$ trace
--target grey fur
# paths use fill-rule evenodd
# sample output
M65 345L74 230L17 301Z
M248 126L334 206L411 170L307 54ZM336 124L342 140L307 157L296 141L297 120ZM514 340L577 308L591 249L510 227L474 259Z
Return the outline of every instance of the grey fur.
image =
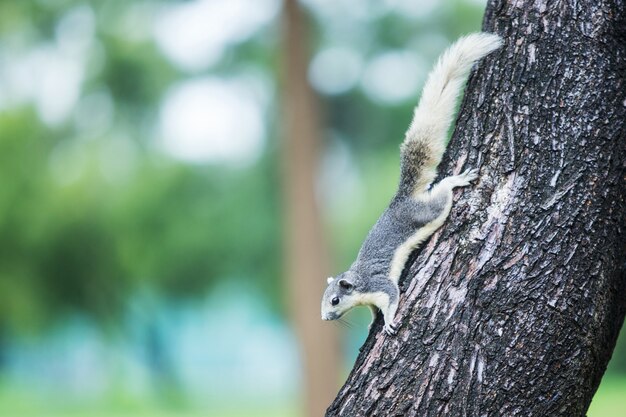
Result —
M395 313L399 300L399 289L396 283L389 279L390 266L398 248L419 230L440 217L451 203L453 187L459 182L447 185L446 180L471 177L471 173L465 173L461 176L449 177L433 188L431 197L422 201L416 200L403 193L398 193L369 232L358 254L357 258L348 271L340 274L329 283L322 301L322 319L327 320L338 319L351 308L358 304L351 302L345 303L345 300L353 300L355 295L368 294L380 292L385 293L389 298L386 304L376 306L382 311L386 322L385 330L391 334L395 333L395 326L392 313ZM353 285L350 290L343 288L340 284L343 279ZM331 302L336 296L341 302L333 307ZM445 186L437 190L440 184Z
M427 202L415 201L407 197L397 196L393 199L390 205L383 213L368 234L358 254L357 259L350 269L355 271L360 276L366 276L370 279L378 277L383 278L388 281L389 265L399 244L405 241L418 230L438 217L444 208L447 200L445 194Z
M401 149L401 171L399 188L398 193L404 196L408 196L416 187L417 180L421 177L424 170L427 166L433 152L428 145L428 144L422 141L410 141L402 144Z
M450 48L439 61L430 75L406 138L401 147L401 171L398 191L387 208L369 232L355 260L348 271L330 279L322 300L322 320L338 319L355 305L369 305L374 313L377 307L383 314L385 323L384 330L389 334L394 334L398 328L394 319L400 297L397 281L411 251L431 235L446 219L451 209L453 188L466 186L477 177L477 170L468 170L461 174L447 177L429 189L430 183L434 177L445 147L445 135L451 124L455 100L463 86L462 82L474 62L501 45L501 39L495 35L482 33L466 36ZM429 112L425 105L434 106L435 113ZM423 116L435 114L431 121Z

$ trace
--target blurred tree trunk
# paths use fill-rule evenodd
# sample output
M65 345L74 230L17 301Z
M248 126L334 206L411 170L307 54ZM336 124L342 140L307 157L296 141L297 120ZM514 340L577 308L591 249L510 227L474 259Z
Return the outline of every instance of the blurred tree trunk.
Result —
M380 321L375 325L347 381L328 410L326 416L584 416L610 358L626 309L625 241L626 81L626 22L622 0L509 1L490 0L486 10L484 30L504 35L505 47L483 61L470 80L448 154L441 167L441 174L459 173L464 167L481 167L479 184L458 192L449 222L424 245L405 271L399 313L401 328L396 337L382 335Z
M284 136L282 152L285 212L285 248L287 291L294 323L300 344L305 386L306 415L310 417L321 416L335 394L338 386L340 363L338 355L336 329L323 323L320 318L320 298L325 285L329 262L323 235L323 227L316 203L314 186L318 161L318 150L321 140L321 128L316 104L316 97L307 81L308 51L308 37L306 20L296 0L287 0L284 5L282 71L284 79L283 90L283 106Z

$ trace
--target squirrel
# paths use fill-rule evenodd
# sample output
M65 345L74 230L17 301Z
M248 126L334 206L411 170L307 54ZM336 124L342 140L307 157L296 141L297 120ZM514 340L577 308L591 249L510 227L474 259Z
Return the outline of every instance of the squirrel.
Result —
M414 111L413 118L401 146L400 179L398 189L392 200L368 234L359 252L356 260L347 271L327 279L328 285L321 301L321 315L323 320L336 320L355 306L368 305L372 312L372 325L378 308L384 316L384 331L390 335L395 334L398 327L395 316L398 307L400 294L398 283L406 262L412 252L441 226L449 215L452 204L452 192L454 188L467 186L478 177L478 171L470 168L459 175L448 176L431 187L446 147L447 132L453 121L456 100L474 63L500 47L503 41L498 35L482 32L467 35L459 39L441 56L428 76L420 100Z

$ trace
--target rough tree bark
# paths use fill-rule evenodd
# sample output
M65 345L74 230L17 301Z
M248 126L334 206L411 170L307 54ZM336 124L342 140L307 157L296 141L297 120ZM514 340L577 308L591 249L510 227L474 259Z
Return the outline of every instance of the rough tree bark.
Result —
M458 173L465 167L481 167L478 185L458 192L450 220L425 245L404 271L399 319L402 328L394 338L383 335L379 319L364 346L347 381L325 415L330 416L584 416L610 358L626 309L625 239L626 83L626 23L623 0L573 0L557 1L492 0L488 2L483 29L504 36L505 47L483 61L471 77L448 153L439 172Z

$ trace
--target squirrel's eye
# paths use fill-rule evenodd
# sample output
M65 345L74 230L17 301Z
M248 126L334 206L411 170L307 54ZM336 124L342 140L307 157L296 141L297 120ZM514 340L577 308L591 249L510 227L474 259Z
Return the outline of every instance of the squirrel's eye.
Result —
M334 306L336 306L339 302L340 301L338 297L334 297L331 301L331 304Z

